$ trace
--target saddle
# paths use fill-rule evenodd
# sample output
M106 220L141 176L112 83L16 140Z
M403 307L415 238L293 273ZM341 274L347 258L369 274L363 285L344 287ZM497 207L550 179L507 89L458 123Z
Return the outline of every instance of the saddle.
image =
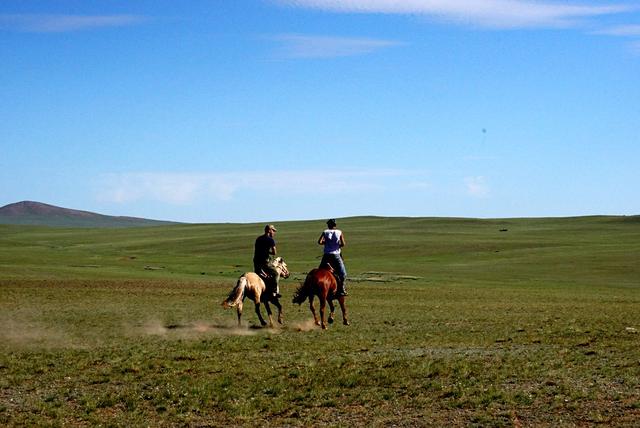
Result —
M267 280L270 276L262 269L261 268L259 272L257 272L258 276L260 276L263 280Z
M335 277L335 270L333 267L330 263L325 262L320 265L320 268L323 268L329 270Z
M337 284L341 284L339 283L341 282L339 277L336 273L334 268L333 267L330 263L324 263L320 265L320 268L328 269L335 279Z
M265 283L268 287L271 286L275 285L274 282L274 276L272 275L267 274L263 269L259 269L261 270L257 273L260 278L262 278Z
M258 276L262 278L265 283L268 291L270 288L273 293L274 297L279 298L282 296L277 292L276 287L275 279L273 275L269 275L262 269L261 268L259 272L257 272Z
M336 273L335 270L331 264L325 262L320 265L320 268L328 269L331 274L332 274L336 281L337 287L335 294L341 296L346 296L347 294L343 283L340 278Z

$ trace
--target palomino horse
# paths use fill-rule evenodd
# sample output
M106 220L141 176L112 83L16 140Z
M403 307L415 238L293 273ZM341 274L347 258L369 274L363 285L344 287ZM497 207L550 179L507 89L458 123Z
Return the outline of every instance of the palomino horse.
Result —
M238 279L237 284L222 303L223 308L237 307L238 326L240 327L244 298L247 297L255 302L255 310L262 326L267 324L261 315L260 304L264 303L269 319L269 325L273 327L272 313L269 303L273 303L278 309L278 323L283 324L282 307L277 297L273 297L270 293L266 293L266 286L264 280L257 274L253 272L247 272ZM271 266L278 271L281 277L288 278L289 274L286 263L282 257L277 257L271 261Z
M302 304L308 297L311 311L313 315L315 323L323 329L327 328L325 321L325 304L328 302L330 309L330 314L328 320L329 324L334 322L334 308L333 300L337 299L340 305L342 313L344 325L349 325L345 303L345 296L336 296L337 288L337 282L330 268L321 267L311 270L308 274L303 284L299 286L294 295L293 299L293 303ZM318 318L315 310L314 301L314 296L317 296L320 302L320 321Z

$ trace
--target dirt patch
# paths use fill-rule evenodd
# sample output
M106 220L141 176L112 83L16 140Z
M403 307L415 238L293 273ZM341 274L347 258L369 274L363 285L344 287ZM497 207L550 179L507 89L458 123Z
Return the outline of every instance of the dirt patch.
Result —
M380 283L401 282L413 281L420 280L421 277L396 273L388 272L371 271L365 272L357 276L347 278L347 281L356 282L376 282Z

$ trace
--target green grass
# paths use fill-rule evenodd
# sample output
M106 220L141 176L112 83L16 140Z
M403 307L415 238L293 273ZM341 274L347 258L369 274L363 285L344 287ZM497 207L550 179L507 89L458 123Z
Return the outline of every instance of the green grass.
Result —
M57 229L0 225L0 417L1 425L232 426L354 426L635 426L640 418L640 323L640 222L637 217L587 217L583 218L486 220L440 219L354 218L340 221L348 243L345 256L350 278L347 302L352 326L333 325L325 332L311 326L309 307L290 304L291 294L306 272L318 263L321 249L315 243L323 222L294 222L278 224L278 247L294 274L282 283L286 325L272 329L260 329L250 301L245 307L244 327L237 329L234 313L219 306L241 272L250 269L253 239L260 233L261 225L186 225L128 229Z

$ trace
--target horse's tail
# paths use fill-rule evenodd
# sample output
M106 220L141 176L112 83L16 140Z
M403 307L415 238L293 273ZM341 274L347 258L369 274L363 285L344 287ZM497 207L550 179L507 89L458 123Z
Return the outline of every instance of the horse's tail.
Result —
M301 304L309 297L310 293L311 281L312 283L311 271L307 276L304 282L299 285L294 293L292 301L295 304Z
M294 293L292 301L295 304L301 304L306 300L307 296L307 295L304 291L304 283L303 283L298 286L298 287Z
M245 275L242 275L238 280L236 285L225 300L222 302L222 306L226 309L226 308L230 308L236 306L241 303L244 296L245 289L247 285L247 279Z

